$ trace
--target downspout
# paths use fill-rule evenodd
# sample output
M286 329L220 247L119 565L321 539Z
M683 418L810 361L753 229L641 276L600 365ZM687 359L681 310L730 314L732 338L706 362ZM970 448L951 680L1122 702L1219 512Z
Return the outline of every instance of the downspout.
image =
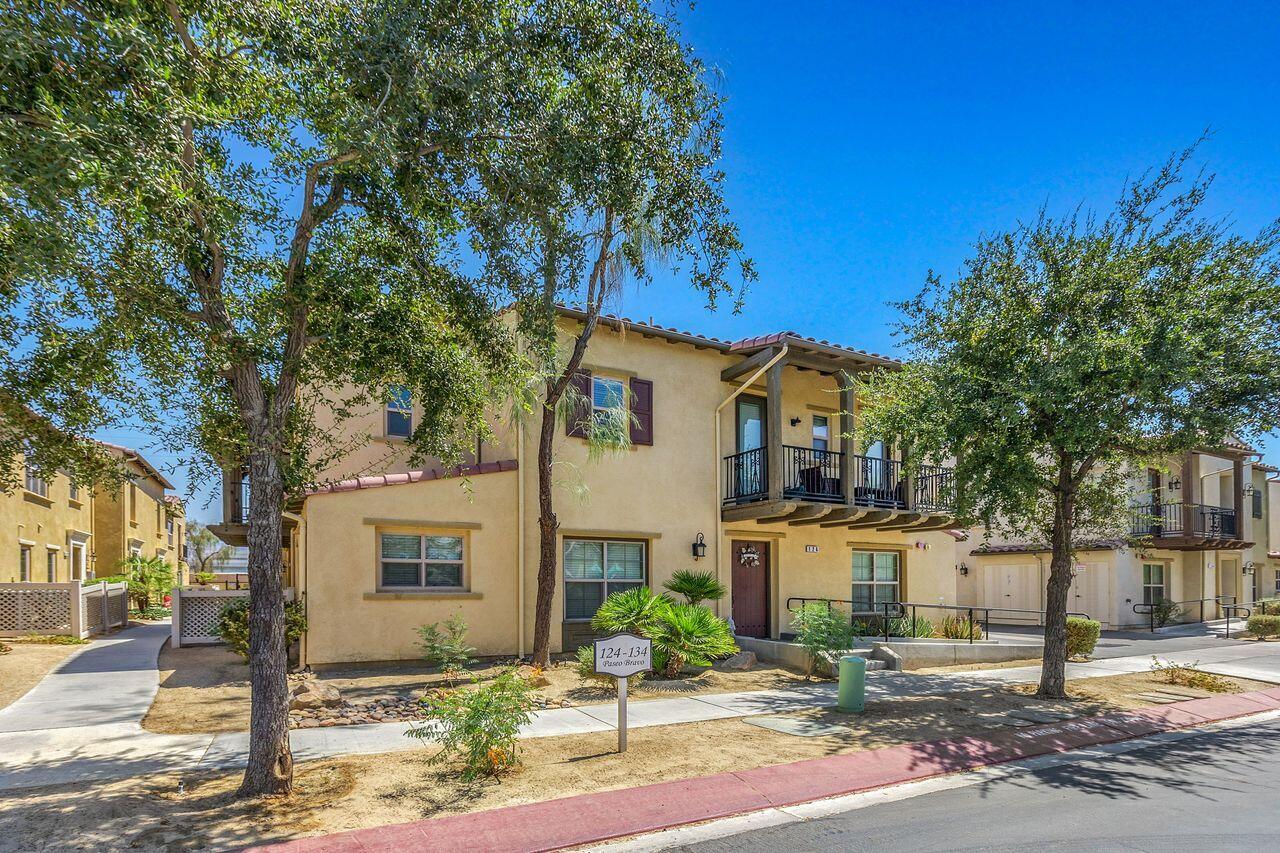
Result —
M517 501L517 603L518 657L523 659L525 655L525 570L526 565L525 544L525 498L524 479L525 475L524 454L524 421L516 421L516 443L517 468L516 475Z
M723 501L721 490L720 461L722 457L721 448L722 441L721 414L724 408L752 385L768 370L785 357L789 350L789 344L784 343L780 351L742 383L724 400L716 407L714 415L714 441L715 451L713 473L716 483L716 496L717 514ZM715 576L718 582L721 578L721 557L724 547L724 533L722 520L716 520ZM720 601L716 600L716 615L720 616ZM780 401L774 401L773 405L780 405Z

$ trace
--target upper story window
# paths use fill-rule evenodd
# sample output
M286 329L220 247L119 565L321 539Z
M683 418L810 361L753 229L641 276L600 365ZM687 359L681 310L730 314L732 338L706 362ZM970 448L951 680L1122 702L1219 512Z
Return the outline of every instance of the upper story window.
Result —
M612 413L624 408L625 392L623 381L617 379L598 376L593 376L592 381L592 403L593 417L599 422L602 418L609 417Z
M386 406L386 436L408 438L412 433L412 404L409 389L398 386L392 389L392 396Z
M829 417L825 415L814 415L812 426L812 446L814 450L825 451L829 450Z
M172 516L166 518L166 527L168 540L169 544L173 544L175 529L175 522Z
M129 519L131 523L136 524L137 520L138 496L138 490L136 484L131 483L129 486L128 496L129 506Z
M1264 503L1262 490L1255 488L1251 496L1252 504L1252 516L1255 520L1263 518Z
M80 487L72 480L69 485L69 499L73 501L80 501Z
M465 549L464 537L457 535L442 535L382 533L379 544L379 587L391 589L464 589Z
M48 491L48 484L31 465L29 461L25 464L24 471L24 488L29 492L39 495L43 497L47 497Z
M22 546L20 549L19 572L19 582L29 582L31 578L31 555L32 549L28 546Z

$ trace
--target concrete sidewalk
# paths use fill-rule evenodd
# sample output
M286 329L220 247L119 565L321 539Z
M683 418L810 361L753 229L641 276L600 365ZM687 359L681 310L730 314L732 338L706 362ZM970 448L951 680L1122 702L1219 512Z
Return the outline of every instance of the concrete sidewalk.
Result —
M141 723L158 689L157 657L169 629L165 624L130 628L68 659L29 693L0 714L0 790L170 771L185 772L241 766L247 758L248 734L161 735L142 730ZM629 706L629 726L638 728L793 711L836 703L836 684L825 681L784 690L731 693L631 702ZM421 742L403 736L410 723L388 723L299 730L290 733L295 760L306 761L351 754L371 754L424 748ZM876 672L867 675L868 700L954 692L1039 680L1039 666L940 675ZM1161 657L1178 663L1199 663L1202 669L1280 683L1280 644L1244 644L1175 653ZM616 706L609 704L539 711L520 736L529 738L606 731L616 728ZM1067 678L1089 678L1150 670L1149 654L1067 665Z

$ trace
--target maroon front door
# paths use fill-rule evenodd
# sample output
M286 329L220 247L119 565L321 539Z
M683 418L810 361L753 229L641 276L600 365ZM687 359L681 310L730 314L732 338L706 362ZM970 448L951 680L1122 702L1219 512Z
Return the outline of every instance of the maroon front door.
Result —
M737 634L749 637L766 638L769 633L769 548L767 542L733 540L731 544L732 552L732 578L731 611Z

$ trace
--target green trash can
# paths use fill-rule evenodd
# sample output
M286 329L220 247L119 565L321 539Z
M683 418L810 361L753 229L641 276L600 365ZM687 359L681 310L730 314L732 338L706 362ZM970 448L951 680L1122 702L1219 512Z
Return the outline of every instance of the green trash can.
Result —
M865 710L865 682L867 662L865 658L854 655L842 656L839 662L838 687L838 709L843 712L859 713Z

